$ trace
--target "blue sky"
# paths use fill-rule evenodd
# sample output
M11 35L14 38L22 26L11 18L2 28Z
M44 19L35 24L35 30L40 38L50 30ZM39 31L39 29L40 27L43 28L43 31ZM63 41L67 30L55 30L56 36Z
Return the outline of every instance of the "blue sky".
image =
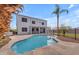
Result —
M20 13L20 14L28 16L30 16L43 19L47 20L49 28L50 27L54 27L52 28L56 27L56 15L50 13L53 11L54 11L55 5L56 4L25 4L23 10L24 11ZM68 14L64 13L63 12L60 16L60 27L62 23L63 24L67 26L75 27L79 27L79 5L75 4L60 4L60 7L63 9L68 9L69 11L69 13ZM11 24L11 28L15 28L16 26L16 15L11 15L13 16Z

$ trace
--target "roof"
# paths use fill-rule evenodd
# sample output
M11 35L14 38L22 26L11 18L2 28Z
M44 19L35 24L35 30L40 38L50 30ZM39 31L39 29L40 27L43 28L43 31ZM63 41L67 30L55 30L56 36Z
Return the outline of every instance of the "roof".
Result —
M48 22L47 21L47 20L42 19L29 16L28 16L17 14L19 16L27 17L37 19L35 20L40 20Z

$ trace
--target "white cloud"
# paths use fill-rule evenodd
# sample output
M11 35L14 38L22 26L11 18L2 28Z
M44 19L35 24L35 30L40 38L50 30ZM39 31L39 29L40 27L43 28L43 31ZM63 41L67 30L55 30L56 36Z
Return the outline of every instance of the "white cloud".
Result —
M68 8L70 9L74 7L74 4L71 4Z

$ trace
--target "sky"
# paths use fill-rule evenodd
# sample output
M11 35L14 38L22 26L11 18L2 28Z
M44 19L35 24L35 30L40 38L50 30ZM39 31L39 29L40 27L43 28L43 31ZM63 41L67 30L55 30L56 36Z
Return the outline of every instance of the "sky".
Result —
M55 4L24 4L23 7L24 5L23 12L20 13L20 14L28 16L32 16L33 17L42 19L47 20L47 26L50 27L55 28L56 27L56 23L57 19L56 20L56 15L52 14L52 12L53 12L55 8ZM62 13L60 16L60 27L62 23L63 24L66 26L70 26L74 28L77 27L79 27L79 5L77 4L60 4L59 7L60 5L61 9L66 9L70 12L68 14L66 13ZM13 15L12 21L10 27L12 28L16 28L16 15L13 14L12 17Z

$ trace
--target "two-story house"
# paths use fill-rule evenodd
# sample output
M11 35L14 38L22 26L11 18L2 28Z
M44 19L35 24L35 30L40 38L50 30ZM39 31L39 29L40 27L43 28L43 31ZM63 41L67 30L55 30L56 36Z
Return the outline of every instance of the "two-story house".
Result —
M17 34L46 34L47 32L47 21L45 20L32 17L28 16L18 15L16 17L16 22L17 30Z

